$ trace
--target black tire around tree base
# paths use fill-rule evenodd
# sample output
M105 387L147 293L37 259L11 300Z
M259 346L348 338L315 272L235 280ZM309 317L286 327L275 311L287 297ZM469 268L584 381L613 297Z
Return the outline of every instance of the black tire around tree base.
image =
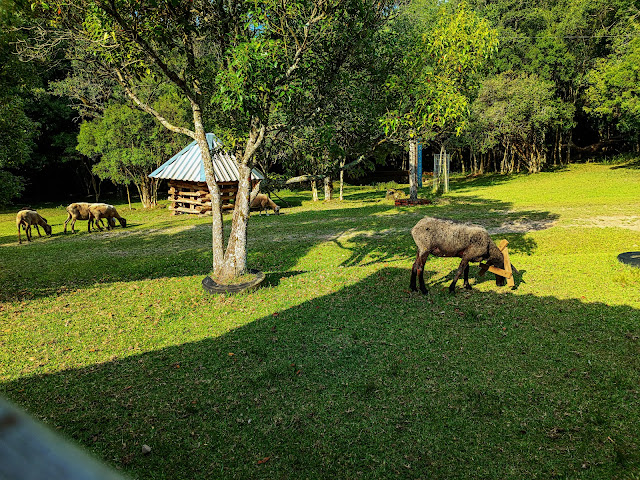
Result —
M209 275L202 280L202 285L205 290L206 291L213 294L224 293L238 293L258 287L264 279L266 275L262 272L257 270L249 270L249 273L255 275L255 278L247 282L227 285L216 283Z

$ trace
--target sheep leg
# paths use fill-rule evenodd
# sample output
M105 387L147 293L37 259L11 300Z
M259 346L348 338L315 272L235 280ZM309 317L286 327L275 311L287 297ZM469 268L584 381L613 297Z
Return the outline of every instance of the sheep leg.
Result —
M27 239L30 243L31 241L31 225L27 225L25 231L26 229L26 233Z
M456 274L450 286L449 287L449 292L451 293L455 293L455 286L461 275L468 269L468 265L469 261L467 259L463 258L456 272Z
M16 228L18 228L19 244L21 244L22 243L21 238L21 223L18 223L18 227Z
M425 285L423 273L425 264L429 253L427 252L423 253L422 255L418 252L414 263L412 269L410 284L410 289L413 291L417 291L416 284L416 277L418 278L420 290L423 294L427 294L427 289Z
M67 225L70 220L72 219L72 215L70 214L68 214L68 217L64 223L64 229L63 233L67 234L66 233L67 229Z
M34 224L36 228L37 232L40 238L41 237L43 236L40 233L39 229L38 224Z
M469 266L468 263L464 271L464 288L468 290L471 290L472 288L470 284L468 279L469 273Z

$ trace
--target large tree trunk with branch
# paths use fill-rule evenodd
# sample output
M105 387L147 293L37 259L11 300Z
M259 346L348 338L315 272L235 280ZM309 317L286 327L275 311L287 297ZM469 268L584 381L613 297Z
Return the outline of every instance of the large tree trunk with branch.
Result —
M225 279L242 274L246 269L246 253L251 161L264 136L265 128L257 118L267 119L276 97L288 88L288 84L304 67L304 57L311 48L333 40L335 35L358 39L371 33L389 18L398 2L379 1L359 3L361 10L345 12L340 3L317 0L296 3L294 8L287 2L267 2L262 15L255 13L254 23L247 23L247 19L254 16L250 2L155 2L78 0L73 2L61 2L62 6L56 9L43 0L33 0L32 5L42 20L42 36L35 40L32 48L26 45L25 50L37 54L47 53L59 45L70 44L68 55L73 59L79 46L83 53L78 60L85 61L88 73L104 77L98 80L108 87L114 79L138 108L152 116L170 131L184 134L195 140L200 147L206 180L211 195L212 217L212 268L214 278ZM202 115L202 105L220 105L212 100L225 82L233 82L233 78L221 78L220 85L211 81L219 73L225 73L230 64L237 59L236 46L247 45L256 38L256 29L263 29L267 38L279 37L284 43L270 53L275 56L282 54L277 67L269 66L267 79L258 78L248 69L249 83L266 81L264 90L271 93L262 95L258 105L245 110L246 105L234 106L216 111L230 119L231 128L243 132L235 140L246 143L243 152L237 156L240 174L239 185L229 241L225 252L220 188L216 180ZM175 86L182 100L192 105L193 129L174 123L150 102L140 78L151 73L162 82L167 82ZM331 49L346 59L357 42L332 42ZM215 62L200 61L202 50L208 48L217 57ZM247 112L252 116L251 125L244 124ZM270 47L262 44L266 53ZM46 38L49 32L54 40Z
M217 271L214 267L214 275L221 284L246 272L247 268L247 233L250 205L251 181L251 162L256 150L260 147L264 138L265 126L260 124L259 120L253 119L250 136L244 151L237 154L239 175L239 180L232 220L231 231L228 244L224 256L223 263ZM222 226L222 209L218 207L220 214L220 221Z

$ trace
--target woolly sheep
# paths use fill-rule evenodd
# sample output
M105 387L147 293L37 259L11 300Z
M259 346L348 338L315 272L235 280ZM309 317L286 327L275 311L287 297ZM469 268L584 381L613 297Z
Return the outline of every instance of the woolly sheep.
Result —
M40 215L37 211L31 210L21 210L16 217L16 224L18 231L19 242L21 245L21 227L25 230L27 239L27 241L31 242L31 226L35 225L39 236L41 236L38 226L42 226L47 235L51 235L52 229L48 224L45 218Z
M251 200L251 208L258 208L260 211L260 215L262 215L263 209L268 217L268 208L271 208L275 214L279 214L280 207L274 202L265 194L258 194Z
M107 219L107 229L113 228L115 224L114 218L118 219L120 224L123 228L126 227L126 219L120 216L116 209L113 205L102 203L96 203L90 205L89 209L90 213L89 218L89 223L88 227L90 232L94 221L99 230L102 230L100 223L102 219Z
M64 234L67 230L67 225L71 220L71 225L72 233L75 233L75 224L76 220L90 220L90 206L94 204L86 202L75 202L77 203L72 203L66 207L67 212L68 216L64 224Z
M469 262L475 262L486 261L487 265L504 269L504 258L502 253L491 239L487 231L483 227L455 222L451 220L439 219L431 217L425 217L414 226L411 231L412 236L417 246L417 256L412 268L410 286L411 290L416 291L416 277L418 277L420 290L423 294L427 293L423 276L423 269L429 254L441 257L458 257L462 259L452 282L448 288L451 293L455 293L455 286L461 275L464 274L464 289L471 289L468 279ZM505 285L505 278L496 274L496 285L501 286Z

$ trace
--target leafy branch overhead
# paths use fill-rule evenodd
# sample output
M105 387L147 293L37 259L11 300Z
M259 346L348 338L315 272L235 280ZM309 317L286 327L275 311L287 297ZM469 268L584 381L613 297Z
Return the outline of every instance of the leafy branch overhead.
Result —
M479 71L498 44L497 33L486 20L481 18L462 2L452 11L451 5L440 6L435 24L417 21L406 27L405 34L412 39L403 61L402 70L390 78L387 85L401 100L395 108L389 110L381 121L387 134L408 137L430 138L439 133L454 133L458 136L466 126L469 112L470 95L479 83ZM416 13L409 9L408 14Z

